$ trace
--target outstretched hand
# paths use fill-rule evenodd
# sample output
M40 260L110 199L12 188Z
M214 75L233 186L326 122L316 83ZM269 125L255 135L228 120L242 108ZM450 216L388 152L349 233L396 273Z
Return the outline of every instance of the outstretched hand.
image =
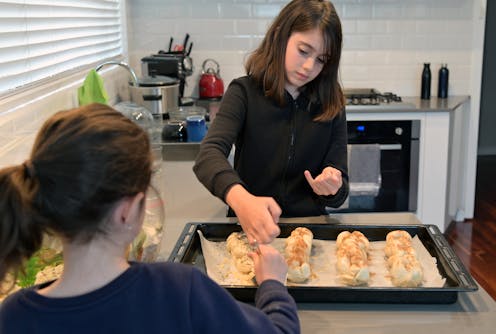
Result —
M231 188L226 196L226 201L234 211L239 221L251 244L266 244L272 242L274 238L280 234L280 230L278 224L279 218L282 212L280 207L274 199L270 197L259 197L251 194L240 185L236 185Z
M331 167L326 167L319 175L314 178L312 177L311 173L307 170L304 171L304 175L307 181L317 195L326 196L331 195L335 195L342 185L342 176L341 171L335 168Z

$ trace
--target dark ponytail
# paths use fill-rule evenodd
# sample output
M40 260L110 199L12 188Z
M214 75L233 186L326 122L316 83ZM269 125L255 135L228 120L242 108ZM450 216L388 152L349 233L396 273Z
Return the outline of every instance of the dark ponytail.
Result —
M7 272L17 273L22 266L24 261L40 248L44 232L53 233L68 240L86 242L97 234L106 232L106 219L117 201L127 196L132 196L140 192L145 192L150 182L152 160L148 135L141 128L120 113L105 105L99 104L93 104L82 107L56 113L44 123L35 140L29 160L19 166L10 167L0 170L0 282Z
M4 277L8 268L18 269L23 260L28 258L41 246L42 238L42 218L36 213L32 205L32 198L38 186L35 180L30 177L23 165L0 170L0 217L1 221L0 228L0 280ZM17 271L18 270L14 270L14 275Z

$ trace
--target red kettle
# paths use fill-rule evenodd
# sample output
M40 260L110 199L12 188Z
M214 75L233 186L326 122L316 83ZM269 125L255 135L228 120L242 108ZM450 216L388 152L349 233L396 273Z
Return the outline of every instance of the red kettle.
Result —
M220 77L220 66L215 60L211 59L206 59L202 65L202 73L199 84L199 90L200 98L212 99L217 98L222 98L224 91L224 86L223 81ZM212 67L205 68L209 62L216 64L216 70Z

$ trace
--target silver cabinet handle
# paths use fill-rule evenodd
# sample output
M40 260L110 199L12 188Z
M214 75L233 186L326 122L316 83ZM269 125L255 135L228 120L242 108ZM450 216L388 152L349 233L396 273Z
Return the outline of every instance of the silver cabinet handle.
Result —
M400 150L402 149L402 145L400 144L380 144L380 150Z

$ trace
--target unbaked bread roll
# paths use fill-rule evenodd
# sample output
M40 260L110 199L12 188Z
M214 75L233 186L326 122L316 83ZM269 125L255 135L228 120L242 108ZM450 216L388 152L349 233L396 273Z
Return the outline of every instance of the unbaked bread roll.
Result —
M313 233L307 228L303 227L299 227L292 231L291 235L286 239L285 250L285 256L288 267L288 272L287 279L292 282L299 283L308 280L311 274L310 259L311 250L313 238Z
M367 284L369 279L368 256L369 241L360 231L355 231L351 233L348 231L343 231L338 236L336 242L337 271L340 279L344 284L354 286L363 285Z
M413 248L411 246L411 235L407 232L403 230L394 230L396 231L389 232L386 237L386 245L384 250L387 258L395 254L400 255L402 254L414 252Z
M386 245L384 250L386 255L387 263L392 282L395 286L402 287L417 287L422 284L423 276L423 271L414 248L412 246L412 238L408 232L400 230L396 230L389 233L386 237Z
M226 247L228 251L231 255L237 270L244 275L254 276L254 267L253 260L247 255L252 251L248 241L248 239L244 232L232 232L228 237L226 241Z

